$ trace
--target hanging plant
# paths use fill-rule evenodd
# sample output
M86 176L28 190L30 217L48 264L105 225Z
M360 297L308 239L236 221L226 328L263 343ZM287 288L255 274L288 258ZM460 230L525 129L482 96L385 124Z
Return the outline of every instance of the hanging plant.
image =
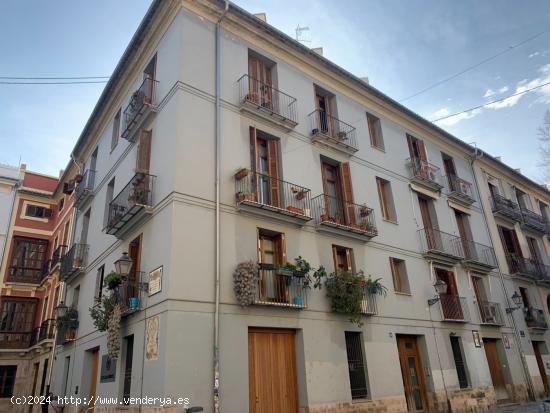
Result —
M58 317L56 321L58 329L65 331L69 330L73 330L73 331L77 329L79 325L78 316L78 311L70 306L67 310L65 315L61 317Z
M237 300L241 306L245 307L254 303L257 282L259 275L258 268L258 264L252 261L247 261L238 264L233 274L234 284L234 289Z
M117 301L117 297L116 294L108 294L102 297L102 300L93 307L89 309L91 317L92 317L94 326L100 331L106 331L108 327L108 324L112 314Z
M120 274L114 271L112 271L105 277L104 281L104 285L110 290L114 290L119 287L122 282L122 278Z
M113 360L117 360L120 350L121 342L120 331L121 313L120 304L116 303L114 307L111 315L108 322L107 337L107 352L109 357Z

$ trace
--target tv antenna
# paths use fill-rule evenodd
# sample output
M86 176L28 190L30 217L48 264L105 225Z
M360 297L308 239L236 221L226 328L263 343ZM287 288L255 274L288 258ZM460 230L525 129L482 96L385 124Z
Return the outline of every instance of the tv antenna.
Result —
M306 26L304 27L300 27L302 26L298 25L295 30L296 34L296 39L298 42L309 43L312 41L308 39L307 39L302 36L303 32L311 30L310 29L310 28Z

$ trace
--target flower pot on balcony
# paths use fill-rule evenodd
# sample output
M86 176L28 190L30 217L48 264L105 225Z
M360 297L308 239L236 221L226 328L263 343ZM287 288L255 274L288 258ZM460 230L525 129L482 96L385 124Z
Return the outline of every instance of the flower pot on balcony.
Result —
M247 177L249 173L248 169L244 168L238 169L234 176L237 181L241 180L246 177Z
M347 138L347 134L348 133L341 131L336 134L338 138L338 139L342 140L346 140Z
M304 215L304 210L301 208L293 206L287 206L287 210L290 212L301 215Z
M368 207L361 207L360 210L359 215L360 213L360 217L364 218L369 216L371 211Z
M317 135L319 133L319 129L317 128L313 128L311 134L313 135Z
M306 197L307 193L307 191L303 190L301 190L297 192L295 197L296 197L297 200L302 200Z
M237 200L240 203L245 201L249 201L253 202L255 200L254 198L254 194L252 193L245 193L239 192L236 194Z
M137 297L129 297L129 309L131 310L135 310L138 308L139 304L139 298Z
M323 222L330 221L330 218L328 214L321 214L320 219Z
M298 306L302 306L303 305L303 301L301 296L295 296L293 300L293 303Z

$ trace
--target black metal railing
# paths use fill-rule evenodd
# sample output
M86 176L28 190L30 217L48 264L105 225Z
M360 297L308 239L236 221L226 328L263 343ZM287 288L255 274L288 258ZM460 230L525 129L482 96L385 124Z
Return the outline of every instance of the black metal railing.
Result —
M509 268L511 274L517 274L533 278L538 280L550 277L550 267L544 264L534 260L526 258L524 258L514 254L507 254L506 257Z
M320 194L312 199L312 205L315 219L317 224L335 226L344 229L367 234L371 236L376 236L377 232L374 211L365 205L360 205L349 202L324 194Z
M461 197L466 198L473 200L473 192L472 183L469 182L455 175L447 175L447 181L449 194L456 194Z
M60 276L63 281L67 279L79 271L84 269L87 264L88 253L89 247L87 244L74 244L63 257L61 260L61 265Z
M490 200L492 211L494 214L498 214L521 223L522 218L521 211L518 204L500 195L496 194L492 196L491 195Z
M307 288L304 282L305 279L302 273L275 266L271 264L259 264L259 277L257 283L255 294L255 304L260 305L268 305L299 308L307 308Z
M465 259L468 261L481 264L487 266L495 268L498 266L494 250L492 247L478 243L474 241L468 240L462 238L462 245Z
M60 263L63 256L66 254L67 250L67 246L65 245L60 245L53 251L50 266L50 270L54 269L56 265Z
M28 331L0 331L0 349L24 349L28 348L31 342L33 332L29 327Z
M10 282L34 284L38 284L43 280L43 275L44 267L47 261L40 259L25 258L23 263L20 265L9 266L8 270L8 274L7 281Z
M523 225L539 232L544 233L546 232L546 225L544 220L542 216L536 213L525 208L520 208L522 216L522 221Z
M144 305L143 300L145 299L144 288L145 284L141 281L145 278L145 272L138 272L131 275L120 284L117 288L116 292L118 295L122 315L125 316L142 309Z
M451 256L458 258L464 258L464 252L462 238L458 236L441 231L435 228L423 228L418 231L420 239L421 249L422 253L433 253Z
M367 287L363 287L363 298L361 304L361 310L362 314L367 315L375 315L378 313L377 304L377 295L369 291Z
M153 206L153 192L155 176L143 173L136 173L129 182L111 202L110 201L106 231L109 234L115 234L121 229L136 215L145 208L149 208Z
M77 184L74 193L74 204L76 208L93 192L95 181L95 170L86 170L82 176L81 176L80 180Z
M524 317L527 327L531 328L540 329L547 329L548 327L547 321L543 310L532 307L524 307Z
M78 312L75 308L71 308L71 325L56 323L57 329L57 333L56 344L63 345L75 341L78 328L78 319L79 317ZM76 322L76 326L74 325Z
M51 260L49 260L45 262L42 267L41 280L43 280L49 276L50 272L51 264Z
M321 110L317 109L308 115L310 120L311 131L312 137L322 137L335 144L340 145L354 152L358 150L358 145L356 135L356 128Z
M246 170L241 170L235 177L235 183L236 199L238 204L246 203L256 205L260 207L268 207L284 213L298 216L311 217L311 193L308 188L278 179L265 174L257 173Z
M264 83L246 74L238 80L240 102L251 104L260 110L268 111L269 113L278 115L282 118L297 124L297 99L275 88L270 84Z
M149 77L146 77L139 88L132 94L128 106L125 108L123 113L124 117L124 129L121 136L127 140L135 126L148 108L152 107L156 102L156 89L159 82Z
M502 314L501 307L499 303L483 300L477 302L478 306L481 324L501 325L504 325L504 319Z
M410 177L424 182L427 182L436 187L441 188L444 186L440 168L425 161L418 158L413 157L407 159L407 164L409 168Z
M439 299L443 319L450 321L461 321L465 322L470 320L469 316L469 312L466 299L467 298L449 294L442 294L439 296L440 300Z
M53 339L55 335L55 319L49 319L42 322L41 325L33 330L31 340L29 346L31 347L42 342L43 341Z

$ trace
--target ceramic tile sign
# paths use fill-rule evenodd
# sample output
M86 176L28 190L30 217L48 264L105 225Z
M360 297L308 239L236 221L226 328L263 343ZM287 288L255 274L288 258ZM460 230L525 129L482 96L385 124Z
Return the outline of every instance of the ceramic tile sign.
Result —
M101 383L114 382L116 375L116 360L112 360L108 355L103 355L101 361L101 368L100 381Z
M158 346L160 323L160 315L155 316L151 317L146 320L146 350L146 360L158 360L159 350L159 344Z
M149 273L148 293L149 297L160 292L162 288L162 282L163 266L160 266Z
M474 330L472 332L474 344L476 348L477 347L480 348L482 344L482 342L478 331Z

